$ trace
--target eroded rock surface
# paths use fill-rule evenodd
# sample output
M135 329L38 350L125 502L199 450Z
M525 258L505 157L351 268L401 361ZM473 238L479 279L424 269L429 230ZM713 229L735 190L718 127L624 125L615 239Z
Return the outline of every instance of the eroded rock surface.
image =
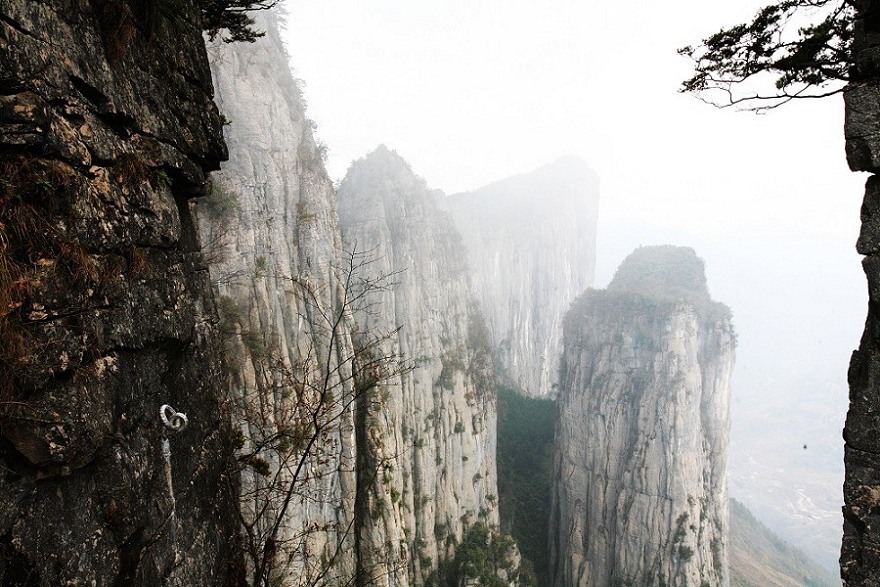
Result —
M346 246L365 252L373 262L363 269L365 278L375 280L390 276L388 287L371 292L368 305L355 313L361 331L390 333L379 347L387 353L405 357L413 368L385 379L376 392L383 394L380 402L365 406L362 423L362 482L359 502L361 567L372 585L421 584L442 558L450 557L468 527L479 521L491 526L497 525L495 459L495 391L489 351L489 339L469 289L466 255L452 221L438 205L439 193L428 190L400 156L382 146L368 156L354 163L339 188L340 221Z
M224 411L216 313L187 200L203 192L204 172L215 169L225 154L203 41L191 14L183 10L174 21L156 21L150 29L127 2L61 0L41 2L0 1L0 319L0 583L7 585L219 585L235 574L237 562L234 479L228 477L232 446L228 416ZM170 467L164 459L159 407L166 403L189 415L189 427L170 438Z
M880 171L880 118L878 112L880 84L880 28L875 15L880 6L875 0L856 3L858 7L852 56L854 65L852 72L854 82L845 94L846 114L845 130L847 158L851 169L873 173L867 181L861 217L862 227L857 246L858 253L865 255L863 266L868 282L869 301L867 321L858 350L853 353L849 369L850 405L844 430L846 475L844 484L843 537L840 562L843 581L846 586L868 586L877 584L880 565L880 390L880 316L877 311L880 294L880 183L876 174Z
M230 403L245 442L239 454L242 469L242 510L249 529L245 533L250 576L269 576L288 585L341 585L355 576L355 441L353 427L350 309L346 309L341 240L337 223L336 194L326 173L297 82L292 76L273 12L258 13L256 26L267 34L253 43L211 43L208 48L217 90L217 101L228 123L225 132L230 158L212 178L212 196L199 201L200 227L220 308L222 333L229 352L231 376ZM306 451L304 440L314 436L318 442ZM313 413L322 431L310 427ZM321 402L321 391L330 394Z
M271 15L261 15L258 24L268 35L252 45L210 45L220 108L231 123L225 130L231 158L213 178L214 195L199 202L200 224L221 309L223 331L232 357L232 404L239 406L245 443L242 456L302 413L303 382L315 385L327 372L337 418L320 439L320 447L296 480L290 466L275 490L255 467L243 467L244 515L253 516L268 499L269 506L254 525L254 543L260 548L271 535L271 524L282 516L271 575L295 584L341 585L355 577L362 585L422 585L477 521L496 527L494 383L485 335L470 293L464 253L454 227L429 192L400 158L383 148L354 166L341 187L338 225L336 195L324 169L322 157ZM260 453L271 471L282 465L283 452L270 450ZM289 483L294 483L293 506L281 511Z
M645 246L626 258L606 291L586 291L575 301L565 320L554 472L555 485L551 515L551 560L554 586L563 587L595 585L727 585L727 496L726 473L729 420L729 387L735 343L727 308L708 299L702 262L691 249Z

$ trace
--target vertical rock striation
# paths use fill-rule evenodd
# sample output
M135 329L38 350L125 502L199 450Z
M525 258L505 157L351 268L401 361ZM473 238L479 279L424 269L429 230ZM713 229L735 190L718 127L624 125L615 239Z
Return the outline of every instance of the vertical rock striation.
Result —
M356 313L360 330L389 333L380 346L384 353L402 355L411 361L412 369L384 378L377 391L382 397L364 408L361 436L364 440L359 507L361 570L369 585L421 585L440 560L452 556L452 545L461 540L467 527L479 522L497 526L495 466L495 393L487 335L470 293L464 250L450 218L438 206L439 193L430 191L397 154L383 147L354 163L339 188L340 221L346 245L367 254L372 262L363 268L362 278L375 281L392 275L390 287L371 291L369 306Z
M224 411L215 311L187 200L203 192L204 172L215 169L225 154L202 37L193 11L182 9L174 19L148 22L127 3L113 0L24 2L0 1L0 361L0 582L4 585L224 585L237 559L233 482L228 477L232 446L228 416ZM169 439L170 456L164 456L159 407L167 403L189 415L189 427Z
M581 291L593 285L595 268L598 198L598 177L579 159L570 155L530 173L505 179L470 193L451 196L445 201L464 240L476 295L484 310L500 370L513 386L530 395L542 396L555 395L561 351L562 318L569 305Z
M857 245L858 252L865 256L862 264L868 281L869 303L866 325L858 350L853 353L849 369L850 405L844 430L846 471L844 484L843 535L840 563L844 586L876 586L880 559L880 312L880 197L880 117L880 24L876 17L880 4L873 0L855 3L858 10L853 41L851 74L853 81L845 94L846 115L845 126L847 160L852 171L870 171L861 212L862 226Z
M553 585L560 587L595 585L727 585L727 502L726 469L729 422L729 386L735 343L727 307L709 300L702 263L690 248L647 247L638 249L625 260L606 291L587 291L575 301L565 319L554 476L556 480L551 515L551 558Z
M253 551L249 561L251 575L276 577L291 585L342 585L354 575L356 555L354 521L355 475L351 361L353 354L343 278L338 269L342 247L337 223L336 194L324 168L321 148L316 144L297 80L292 75L273 11L256 14L256 26L267 34L254 43L211 43L208 49L215 78L218 105L229 123L225 130L230 160L212 177L213 195L199 202L200 226L221 311L221 323L230 357L232 376L230 398L246 442L239 453L243 467L242 510L249 527L244 538ZM323 430L310 432L320 441L306 452L300 435L314 413Z
M268 574L292 584L340 585L354 579L360 585L422 585L477 521L496 526L494 390L486 336L471 297L461 241L436 200L399 157L384 149L355 164L340 189L338 225L336 195L327 176L297 84L290 73L273 15L263 13L256 24L268 34L253 44L209 46L221 110L232 123L225 130L231 158L213 178L214 194L200 202L199 218L217 294L233 372L231 398L239 413L245 443L239 453L249 466L243 467L243 513L253 525L244 538L261 552L270 537L277 554L265 563L272 567ZM300 451L261 450L258 461L248 457L290 423L302 420L302 395L315 375L330 374L334 421L306 464L307 474L294 472ZM259 472L267 464L269 471L283 470L280 485ZM250 561L251 575L259 574L259 555ZM294 489L291 507L283 508L289 488Z

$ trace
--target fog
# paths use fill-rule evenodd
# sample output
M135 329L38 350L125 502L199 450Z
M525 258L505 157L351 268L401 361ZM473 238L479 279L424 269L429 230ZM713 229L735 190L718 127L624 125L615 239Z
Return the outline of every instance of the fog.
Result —
M638 245L667 243L693 246L706 261L712 295L731 306L739 339L738 362L734 378L731 450L731 493L782 534L830 567L835 565L841 525L842 429L846 406L846 368L849 355L857 345L866 309L866 289L855 250L863 177L849 172L844 158L841 97L791 104L763 116L713 108L676 90L691 68L675 49L750 17L762 2L708 3L693 0L589 4L572 0L435 2L324 0L287 0L287 43L296 75L305 81L305 95L320 138L329 146L328 170L340 179L350 162L383 143L398 151L430 185L450 193L475 189L503 177L529 171L568 153L587 160L601 178L597 286L604 286L623 257Z

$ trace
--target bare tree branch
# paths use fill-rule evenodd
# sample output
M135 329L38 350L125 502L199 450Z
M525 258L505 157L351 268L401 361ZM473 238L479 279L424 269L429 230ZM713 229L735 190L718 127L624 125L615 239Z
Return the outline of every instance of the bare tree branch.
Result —
M681 92L694 94L702 101L720 108L735 106L760 113L776 108L793 100L824 98L844 91L851 80L851 48L855 15L853 0L782 0L760 9L751 22L724 29L705 39L697 47L687 46L678 50L679 54L690 58L694 65L694 75L682 83Z
M301 305L297 311L311 327L296 360L268 353L261 357L253 357L257 387L240 392L231 403L247 429L246 440L238 453L238 463L246 479L240 493L239 519L242 527L243 550L248 560L251 585L267 587L287 568L296 568L296 585L340 585L355 581L353 576L339 576L337 565L355 527L355 516L337 523L303 521L299 529L292 527L291 509L298 504L331 504L331 497L315 489L315 482L325 476L342 473L365 474L369 484L396 456L382 458L365 472L347 463L341 452L343 427L358 409L374 410L381 398L373 391L414 367L392 351L400 329L356 333L352 314L375 311L376 294L390 290L397 272L371 276L367 270L377 260L373 252L353 251L346 253L339 266L330 268L338 289L319 288L304 276L283 276L265 268L258 277L292 284ZM330 538L319 553L312 552L313 539L320 534ZM235 336L243 335L241 323L230 329Z

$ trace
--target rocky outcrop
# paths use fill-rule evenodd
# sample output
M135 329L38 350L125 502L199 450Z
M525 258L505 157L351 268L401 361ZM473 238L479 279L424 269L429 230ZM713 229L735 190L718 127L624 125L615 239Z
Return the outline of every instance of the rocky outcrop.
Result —
M147 21L126 2L111 0L42 2L0 1L0 400L0 582L4 585L225 585L237 562L234 481L228 477L232 445L228 414L224 413L216 316L206 269L200 253L187 201L203 191L204 175L226 157L203 42L193 14L181 9L172 20ZM189 427L173 436L160 422L159 407L166 403L189 415Z
M843 581L846 586L877 585L877 570L880 566L880 411L878 407L880 398L880 327L880 192L880 119L878 113L880 97L880 27L875 15L880 3L869 0L855 4L858 8L852 52L853 66L851 73L853 81L845 94L846 114L845 130L847 159L852 170L872 172L867 182L861 214L862 227L857 244L857 251L865 257L862 264L868 281L869 300L867 322L858 350L853 353L849 369L850 405L844 430L846 475L844 485L843 538L840 562Z
M690 248L647 247L638 249L625 260L606 291L587 291L576 300L565 319L554 471L555 486L551 514L551 558L553 585L560 587L595 585L727 585L727 500L726 469L729 422L729 385L735 345L728 308L709 300L702 263Z
M322 150L315 140L298 84L291 74L274 13L256 14L256 26L267 34L255 43L211 43L208 49L215 78L218 103L228 123L225 132L230 158L212 178L212 196L199 201L200 227L221 312L221 326L229 354L231 375L230 404L241 431L242 499L249 573L254 578L269 576L291 585L342 585L355 575L355 445L352 402L353 385L350 310L340 265L342 248L337 223L336 194L323 166Z
M598 198L598 178L582 160L570 155L530 173L502 180L473 192L448 197L446 204L463 238L476 294L485 312L499 370L509 383L529 395L553 397L558 379L557 371L561 352L562 319L569 305L581 291L593 285L595 268Z
M397 154L382 147L352 165L339 188L340 221L346 246L367 257L368 263L358 269L358 281L369 284L364 306L355 310L360 332L386 333L373 348L381 356L404 356L409 366L399 373L377 373L381 383L365 400L360 426L361 482L358 508L361 575L369 585L422 584L443 559L452 558L454 546L475 522L497 526L495 460L495 392L487 334L470 292L464 249L450 219L438 206L439 193L430 191Z
M200 201L199 221L221 310L221 324L232 359L231 402L242 425L242 494L246 543L251 545L250 576L271 576L292 584L340 585L354 579L362 585L423 585L477 522L496 527L494 388L486 337L472 301L459 237L435 199L400 158L383 148L354 166L340 188L338 225L336 195L323 167L322 148L315 141L297 83L291 76L273 15L262 14L256 24L268 34L252 45L210 45L209 50L216 79L218 102L229 123L225 130L231 158L213 178L213 196ZM325 391L318 420L326 424L311 447L281 441L315 412L308 398ZM269 543L275 551L271 558L262 555Z

